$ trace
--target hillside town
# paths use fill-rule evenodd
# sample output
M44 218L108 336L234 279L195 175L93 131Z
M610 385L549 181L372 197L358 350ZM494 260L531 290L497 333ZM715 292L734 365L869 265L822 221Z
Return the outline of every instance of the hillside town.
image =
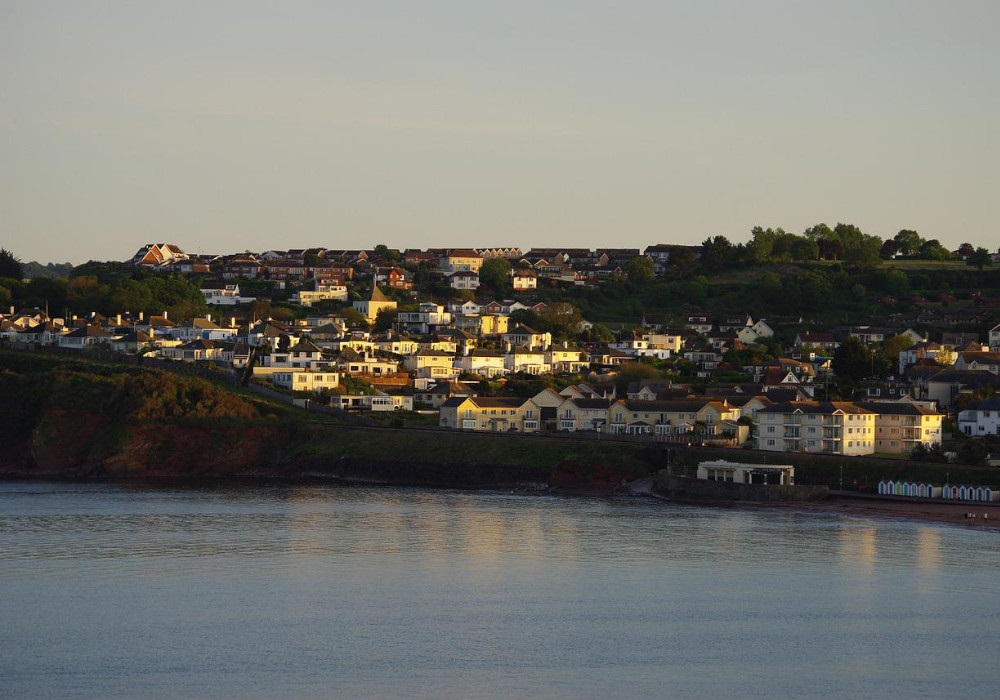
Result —
M10 308L0 316L0 341L13 348L112 353L215 367L241 380L317 405L352 411L415 411L432 418L441 429L522 433L583 431L672 442L754 448L763 451L908 457L940 451L947 424L963 436L986 439L1000 434L1000 399L991 398L1000 381L1000 323L984 334L945 330L934 340L899 319L898 325L845 324L807 328L801 317L759 317L751 307L722 315L690 310L675 317L643 313L616 333L586 318L572 303L557 300L551 289L602 284L640 274L658 276L668 273L671 260L697 258L700 247L654 245L643 249L436 249L395 251L380 245L372 250L293 249L215 256L190 255L174 244L148 244L126 263L137 270L197 280L208 312L185 319L123 307L110 314L58 315L45 308ZM874 371L859 374L852 397L833 395L835 357L847 347ZM880 377L875 371L875 349L891 349L891 372ZM753 350L764 346L775 356L765 359ZM485 299L482 290L506 292L503 296ZM774 351L779 336L790 340Z

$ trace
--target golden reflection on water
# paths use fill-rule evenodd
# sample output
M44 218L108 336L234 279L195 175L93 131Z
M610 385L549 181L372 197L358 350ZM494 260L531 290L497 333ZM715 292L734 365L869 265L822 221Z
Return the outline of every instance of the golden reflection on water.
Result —
M926 572L935 572L941 567L941 532L936 529L927 527L918 529L916 544L916 568Z
M870 575L874 573L877 561L878 551L876 540L876 529L872 527L845 525L840 531L840 556L843 561L852 565L853 570Z

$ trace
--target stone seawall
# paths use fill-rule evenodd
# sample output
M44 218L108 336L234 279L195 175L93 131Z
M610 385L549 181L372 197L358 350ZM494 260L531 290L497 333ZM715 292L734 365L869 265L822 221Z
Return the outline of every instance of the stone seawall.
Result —
M671 476L661 473L656 478L653 488L653 492L677 500L706 501L785 502L794 501L814 501L821 500L829 494L828 486L804 485L800 486L754 485L702 480Z

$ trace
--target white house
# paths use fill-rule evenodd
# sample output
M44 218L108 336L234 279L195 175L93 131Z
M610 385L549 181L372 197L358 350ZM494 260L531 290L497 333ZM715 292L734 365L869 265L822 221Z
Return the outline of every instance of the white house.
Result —
M969 436L991 436L1000 435L1000 399L993 398L968 404L966 408L958 413L958 430Z

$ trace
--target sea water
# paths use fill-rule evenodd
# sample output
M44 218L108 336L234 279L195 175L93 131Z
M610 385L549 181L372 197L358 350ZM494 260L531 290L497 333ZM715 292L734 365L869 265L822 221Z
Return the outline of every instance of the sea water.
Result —
M899 520L783 510L702 508L641 499L569 498L534 494L329 486L156 486L5 482L0 491L0 697L21 698L735 698L991 698L1000 689L1000 536L995 532Z

